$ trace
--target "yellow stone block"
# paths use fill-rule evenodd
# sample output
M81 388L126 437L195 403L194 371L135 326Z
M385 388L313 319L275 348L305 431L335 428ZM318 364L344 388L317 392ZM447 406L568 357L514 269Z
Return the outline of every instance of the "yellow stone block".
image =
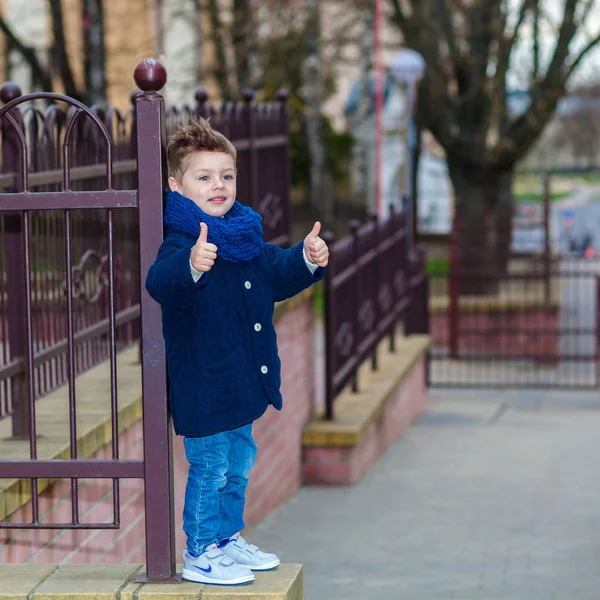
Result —
M117 593L127 585L128 581L134 577L140 569L140 565L94 564L62 565L45 580L35 592L30 596L31 600L113 600L117 597Z
M0 564L0 600L27 600L30 593L56 566L52 564Z

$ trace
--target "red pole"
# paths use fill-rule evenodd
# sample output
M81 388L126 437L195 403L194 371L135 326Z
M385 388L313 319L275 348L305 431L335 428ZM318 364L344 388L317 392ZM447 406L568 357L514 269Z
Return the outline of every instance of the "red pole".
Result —
M380 219L382 218L383 194L382 180L383 168L383 120L384 98L384 88L385 84L383 64L383 0L375 0L375 16L374 20L375 38L374 64L375 84L375 187L376 213Z
M459 269L458 245L459 241L459 225L457 209L456 206L453 221L453 228L450 237L449 289L448 325L450 357L455 360L459 358L459 332L460 310Z

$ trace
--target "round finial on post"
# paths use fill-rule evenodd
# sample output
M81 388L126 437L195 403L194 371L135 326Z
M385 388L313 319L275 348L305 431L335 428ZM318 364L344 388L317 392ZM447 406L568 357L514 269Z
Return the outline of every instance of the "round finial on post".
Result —
M0 88L0 99L4 105L19 97L23 94L19 86L15 83L10 81L3 84Z
M255 96L255 92L253 89L249 88L244 88L241 93L242 98L246 104L249 104L254 100Z
M195 98L197 102L201 105L205 104L208 100L208 94L205 88L200 88L196 90L195 94Z
M286 88L282 88L277 91L277 92L276 96L279 101L279 102L283 104L288 102L289 96L289 92Z
M360 221L358 219L354 219L349 222L348 227L349 231L351 235L355 235L358 231L361 225Z
M167 81L167 74L163 65L155 59L143 59L135 67L133 76L136 84L141 91L155 93L163 88Z

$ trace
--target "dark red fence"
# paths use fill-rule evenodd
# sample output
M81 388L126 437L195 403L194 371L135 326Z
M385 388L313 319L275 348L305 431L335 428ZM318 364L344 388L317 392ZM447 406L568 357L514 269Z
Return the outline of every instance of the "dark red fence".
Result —
M112 153L112 190L135 189L137 185L137 125L135 104L122 115L115 108L106 111L96 107L82 111L69 104L56 102L43 111L26 97L10 111L18 127L18 131L5 119L2 125L2 173L0 177L0 191L13 193L25 189L21 180L23 157L19 138L21 134L27 145L27 189L33 192L84 191L107 189L107 152ZM210 119L213 126L230 137L237 149L239 174L238 199L262 213L266 240L285 246L290 242L290 218L288 169L287 94L280 92L277 102L255 104L253 92L245 91L243 101L215 107L210 104L205 93L201 90L196 93L196 106L168 107L164 121L167 135L201 115ZM66 216L63 210L46 210L31 213L28 220L34 375L31 385L36 398L64 384L68 378L66 351L68 332L66 284L67 278L65 239ZM106 213L86 209L69 212L73 319L75 374L80 373L108 358L108 271L107 236L109 223ZM22 212L4 212L0 218L0 418L12 415L13 436L28 436L28 422L25 360L26 334L22 311L25 301L23 250L25 234ZM139 263L138 211L134 208L124 208L113 215L116 327L117 351L139 341L139 304L140 288ZM2 88L0 98L5 103L20 97L17 86L7 84ZM94 119L104 124L110 138L109 146Z
M0 529L117 529L120 525L119 479L144 478L145 499L147 581L174 581L176 564L172 486L171 426L167 408L164 346L160 327L161 309L140 284L156 256L163 234L164 147L166 134L200 114L211 115L214 125L227 131L240 153L241 168L251 184L237 188L241 199L264 211L266 239L285 245L289 240L289 212L287 190L287 123L285 94L274 104L255 106L249 93L243 102L212 109L200 93L198 107L170 109L167 118L160 90L167 80L163 66L150 59L139 64L133 76L142 93L134 95L135 106L122 116L115 110L104 112L58 94L38 93L22 97L15 85L4 85L0 94L5 105L0 111L2 142L2 172L0 180L0 416L12 415L14 435L29 441L29 460L0 460L0 478L31 480L31 522L0 522ZM106 358L110 367L112 453L110 459L91 459L78 456L76 375ZM141 339L144 460L123 460L120 456L118 429L117 352ZM70 456L68 460L48 459L38 447L36 398L65 382L68 386L69 435ZM82 523L79 504L80 478L113 479L113 518L111 522ZM38 480L71 479L71 521L59 523L46 522L40 510ZM53 103L44 113L39 110L38 103Z
M377 368L377 345L385 336L389 336L391 349L394 350L394 336L398 323L403 322L407 333L426 333L428 329L427 306L427 280L422 252L409 253L408 228L404 214L392 212L389 219L380 224L375 216L369 223L361 225L354 220L350 225L350 235L336 242L330 233L327 237L330 247L330 261L325 286L326 418L333 419L335 398L349 383L357 388L357 370L364 361L371 357L373 369Z

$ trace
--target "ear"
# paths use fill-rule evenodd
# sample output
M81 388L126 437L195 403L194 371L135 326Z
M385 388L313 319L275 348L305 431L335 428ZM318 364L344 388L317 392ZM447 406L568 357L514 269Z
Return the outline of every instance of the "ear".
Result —
M172 191L181 193L181 188L179 182L173 177L169 177L168 180L169 189Z

